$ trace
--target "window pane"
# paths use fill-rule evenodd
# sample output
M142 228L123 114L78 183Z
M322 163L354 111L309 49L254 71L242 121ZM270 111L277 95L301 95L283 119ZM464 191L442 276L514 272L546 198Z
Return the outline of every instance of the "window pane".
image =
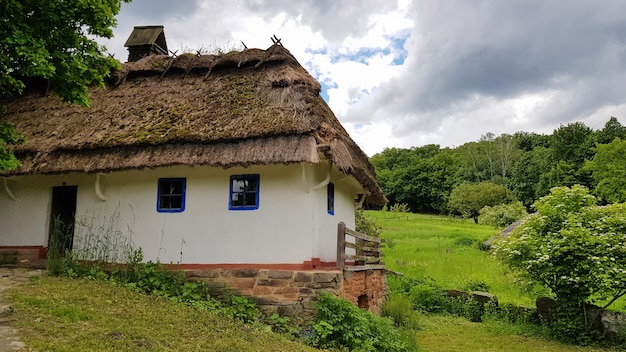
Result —
M244 190L244 186L245 184L244 180L238 179L233 179L232 182L232 191L235 192L241 192Z
M327 212L332 215L334 215L334 184L332 183L328 183L327 188Z
M242 193L232 194L232 206L236 206L235 207L239 206L243 206L245 205L243 201L243 195Z
M251 206L256 205L256 193L246 193L245 196L244 201L246 206Z
M185 205L185 193L186 179L182 178L177 179L159 179L158 184L158 198L157 211L162 212L183 212Z
M259 190L259 174L247 174L245 175L232 175L230 178L230 198L229 209L234 210L253 210L258 208Z
M169 186L169 194L181 195L182 193L182 182L171 182Z
M169 206L169 208L174 209L180 209L182 206L182 195L175 195L170 197Z

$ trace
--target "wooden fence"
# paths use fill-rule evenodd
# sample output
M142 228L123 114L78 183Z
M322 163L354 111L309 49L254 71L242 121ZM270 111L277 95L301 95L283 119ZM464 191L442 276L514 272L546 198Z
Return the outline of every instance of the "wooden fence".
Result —
M345 223L341 222L338 224L337 237L337 265L340 270L355 271L378 269L385 269L385 266L381 259L383 255L380 249L381 244L385 240L357 232L346 227ZM355 254L346 255L346 248L354 248ZM354 238L354 242L350 241L346 241L346 236L350 236Z

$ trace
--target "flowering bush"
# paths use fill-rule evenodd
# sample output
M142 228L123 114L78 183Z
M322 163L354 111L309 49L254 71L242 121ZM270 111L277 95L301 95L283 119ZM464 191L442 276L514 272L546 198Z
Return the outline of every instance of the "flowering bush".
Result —
M489 225L496 227L503 228L523 218L528 214L522 202L517 201L512 203L493 206L486 206L480 210L479 223Z
M596 205L597 199L584 187L576 185L571 188L563 187L552 188L550 194L540 199L533 205L538 211L511 233L509 237L496 242L494 249L495 256L508 266L521 272L524 276L549 288L554 295L559 307L568 307L570 312L585 316L585 323L588 328L593 322L588 320L585 314L586 304L601 301L608 301L604 309L626 293L626 211L626 204L620 203L602 207Z
M626 219L626 205L622 203L601 207L596 206L596 198L589 194L587 188L581 186L561 187L552 189L550 194L542 198L534 204L538 214L532 216L508 237L495 244L495 256L510 267L521 271L525 276L546 286L553 292L557 299L565 298L579 302L586 302L618 297L626 294Z

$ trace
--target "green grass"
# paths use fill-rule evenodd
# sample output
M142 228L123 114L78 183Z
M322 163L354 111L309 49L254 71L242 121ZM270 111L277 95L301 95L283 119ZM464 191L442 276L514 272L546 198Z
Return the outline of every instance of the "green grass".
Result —
M154 296L148 296L124 287L101 281L52 277L44 277L13 288L9 295L14 312L11 325L17 327L30 351L314 351L313 349L261 328L236 322L214 312L204 312Z
M617 351L613 349L605 349L598 347L567 345L535 335L529 335L527 328L505 323L498 321L488 321L481 323L474 323L459 317L435 315L421 316L420 323L421 327L416 334L420 352L462 352L471 351L494 352L498 351L515 352L597 352Z
M364 215L375 221L381 232L381 237L386 240L384 260L388 269L413 277L429 276L433 278L440 287L447 289L468 290L472 283L481 282L488 285L490 293L496 294L500 303L511 303L517 305L534 306L535 297L547 293L537 288L521 285L514 275L506 270L487 252L479 250L478 245L488 238L499 235L500 231L490 226L476 225L473 221L442 216L375 211L366 211ZM566 351L592 352L597 351L614 351L618 349L604 349L600 347L578 346L563 344L550 338L547 330L543 327L527 323L512 323L486 315L482 323L471 322L466 318L447 315L420 314L417 320L419 328L416 333L417 342L421 352L436 351Z
M472 290L476 283L483 283L487 285L490 293L496 294L500 302L529 306L533 306L535 298L546 292L522 284L487 252L479 250L478 244L491 237L499 235L499 231L490 226L476 225L470 220L442 216L375 211L366 211L366 216L374 220L381 229L381 237L386 240L385 255L385 263L388 269L412 276L430 276L444 289Z

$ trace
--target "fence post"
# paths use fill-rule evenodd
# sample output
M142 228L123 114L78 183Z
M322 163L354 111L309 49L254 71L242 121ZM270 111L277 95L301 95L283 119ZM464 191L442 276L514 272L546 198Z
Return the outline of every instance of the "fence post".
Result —
M344 222L340 222L338 225L337 234L337 267L343 271L345 266L345 261L344 257L345 253L345 232L346 226Z

